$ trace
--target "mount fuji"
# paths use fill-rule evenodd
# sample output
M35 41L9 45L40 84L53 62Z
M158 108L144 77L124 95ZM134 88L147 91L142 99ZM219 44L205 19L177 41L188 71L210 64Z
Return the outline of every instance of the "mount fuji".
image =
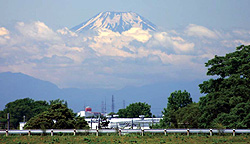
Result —
M155 31L156 29L156 25L155 25L151 22L138 14L133 12L113 12L107 11L109 12L101 12L87 21L80 24L72 28L71 31L78 33L85 32L83 31L89 30L93 30L103 28L108 29L114 32L118 32L121 33L129 30L134 27L139 28L143 29L141 30L146 30Z

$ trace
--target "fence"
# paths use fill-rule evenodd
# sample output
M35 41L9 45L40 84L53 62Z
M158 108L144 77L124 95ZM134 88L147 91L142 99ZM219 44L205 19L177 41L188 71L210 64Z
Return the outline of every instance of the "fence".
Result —
M113 129L95 129L86 130L66 129L48 129L44 130L36 129L33 129L29 130L9 130L3 131L5 130L0 131L0 134L4 134L7 136L10 134L26 134L30 136L32 134L42 134L44 133L49 134L52 136L57 133L71 133L74 135L76 135L78 133L83 133L87 134L89 133L96 134L96 136L99 136L99 134L106 133L106 134L111 133L116 133L120 136L124 134L133 133L140 133L143 137L145 134L146 133L162 133L166 135L169 133L180 133L187 134L187 136L188 136L193 133L207 133L211 136L215 133L232 133L233 137L234 136L238 133L238 134L245 133L250 133L250 129L144 129L121 129L117 130Z

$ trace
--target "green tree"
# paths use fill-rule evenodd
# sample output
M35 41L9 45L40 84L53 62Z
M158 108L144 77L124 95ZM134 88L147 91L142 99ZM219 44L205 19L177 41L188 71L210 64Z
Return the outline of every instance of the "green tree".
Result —
M140 114L141 115L144 115L144 117L148 117L147 118L152 116L151 109L150 111L151 107L151 106L146 103L143 103L139 102L137 103L133 103L128 106L124 109L118 109L120 110L116 113L120 116L118 117L125 118L136 118L134 117L138 118Z
M176 119L178 126L178 128L198 128L199 126L199 118L201 114L198 103L191 103L193 104L189 104L185 107L178 109L175 113Z
M6 129L7 120L6 117L6 113L5 115L4 111L0 111L0 129Z
M214 125L218 124L222 124L223 125L227 128L249 128L250 126L250 103L249 101L247 102L245 104L245 102L237 104L235 107L231 109L229 113L220 113L216 119L213 121Z
M67 101L59 99L54 99L56 100L51 100L49 101L50 105L58 104L62 104L66 106L67 108L68 106Z
M181 108L186 107L187 105L192 103L192 99L189 93L185 90L183 92L180 90L178 91L174 91L176 92L171 93L170 97L168 99L167 108L164 108L163 115L164 115L162 120L160 122L160 126L163 127L178 127L175 112Z
M5 105L5 109L1 112L1 121L6 122L7 122L7 118L6 116L8 112L10 115L10 124L11 128L17 129L19 125L19 122L22 122L24 119L24 115L26 121L40 113L48 109L49 106L47 102L45 101L34 101L33 99L27 98L23 98L25 99L19 99L9 103Z
M117 116L118 114L120 118L127 118L128 116L126 107L125 109L119 109L117 113Z
M57 104L51 105L51 107L46 111L32 118L26 123L25 128L26 129L52 129L50 128L57 129L67 129L80 128L84 128L88 127L88 125L84 118L76 117L75 119L75 115L72 110L67 108L66 105L58 103Z
M206 81L199 85L202 94L203 92L206 96L201 97L199 103L202 114L200 118L200 127L205 128L210 128L216 125L221 124L229 128L235 128L236 126L239 128L245 128L249 125L249 121L245 120L245 116L249 116L249 111L243 115L237 116L237 112L245 105L242 103L249 103L250 99L250 46L246 46L242 45L242 46L236 48L236 52L229 53L224 56L216 56L212 59L208 61L205 65L208 69L207 75L213 76L213 79ZM230 121L237 118L239 120L232 122L236 124L231 124L227 123L224 119L226 119Z
M84 117L79 117L79 116L75 118L75 126L73 126L77 129L88 129L89 127L87 122Z

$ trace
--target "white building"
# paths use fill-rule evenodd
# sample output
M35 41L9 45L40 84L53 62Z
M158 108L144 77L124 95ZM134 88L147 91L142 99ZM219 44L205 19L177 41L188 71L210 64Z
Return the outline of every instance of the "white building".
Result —
M107 121L109 121L109 124L107 128L114 129L116 128L121 129L142 129L140 128L146 129L150 129L150 126L154 124L158 124L160 123L160 119L163 119L161 118L143 118L145 119L139 118L111 118ZM88 122L90 129L96 129L100 122L99 118L86 118L84 119Z
M118 118L117 119L118 115L114 116L114 114L112 118L111 116L106 116L108 119L109 123L107 128L112 129L118 128L119 129L139 129L143 128L146 129L150 129L150 125L151 126L155 124L159 124L160 123L160 119L163 119L161 118L144 118L144 115L140 115L140 117L136 118ZM85 110L86 111L81 111L76 114L81 117L85 117L86 122L87 121L90 128L91 129L96 129L101 122L100 116L103 115L99 112L92 112L92 110L90 107L86 107Z

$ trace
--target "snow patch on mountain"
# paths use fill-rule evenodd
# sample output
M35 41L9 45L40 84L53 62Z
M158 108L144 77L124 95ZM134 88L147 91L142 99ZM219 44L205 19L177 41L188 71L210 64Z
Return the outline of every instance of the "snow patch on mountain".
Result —
M121 33L130 30L130 29L135 27L140 28L143 30L149 30L154 31L156 30L156 26L152 23L143 17L133 12L101 12L92 18L87 21L80 24L72 28L71 31L79 33L82 32L86 31L86 30L103 28L108 29L114 32L118 32Z

